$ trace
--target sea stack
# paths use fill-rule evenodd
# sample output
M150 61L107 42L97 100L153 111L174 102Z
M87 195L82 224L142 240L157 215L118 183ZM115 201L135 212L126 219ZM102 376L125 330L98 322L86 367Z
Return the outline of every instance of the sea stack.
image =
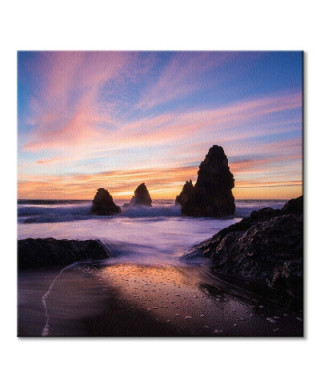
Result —
M194 189L194 187L191 180L188 181L187 180L183 187L182 192L177 196L175 201L175 205L179 205L184 206L188 201L190 199Z
M99 188L93 200L92 205L91 211L96 214L99 215L111 215L116 214L121 212L121 211L120 207L115 204L112 197L109 193L108 191L103 188Z
M129 204L129 206L146 206L151 207L152 205L152 200L145 183L143 183L138 186L134 192L134 196L132 198Z
M234 178L229 169L228 160L221 146L215 145L210 148L204 160L199 167L197 182L192 189L192 182L190 181L185 184L181 193L176 200L182 206L181 211L183 215L198 217L221 217L233 215L235 210L234 198L232 192L234 185Z

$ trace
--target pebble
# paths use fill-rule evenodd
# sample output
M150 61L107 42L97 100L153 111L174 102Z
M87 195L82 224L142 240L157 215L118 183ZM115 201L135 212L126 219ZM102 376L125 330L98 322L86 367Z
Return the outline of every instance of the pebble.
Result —
M296 317L297 320L301 322L302 322L302 318L300 317Z
M192 319L192 316L185 316L184 320L185 319Z
M204 314L201 314L200 317L204 317Z
M271 323L274 324L277 322L273 319L269 317L267 317L266 320Z

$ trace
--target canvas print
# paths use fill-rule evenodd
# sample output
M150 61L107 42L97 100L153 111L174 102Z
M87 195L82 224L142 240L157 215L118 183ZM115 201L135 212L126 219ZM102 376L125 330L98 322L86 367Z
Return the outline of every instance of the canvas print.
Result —
M20 51L18 55L18 253L17 261L18 311L17 336L23 337L302 337L303 331L303 51L236 52L208 51L173 52L89 51Z

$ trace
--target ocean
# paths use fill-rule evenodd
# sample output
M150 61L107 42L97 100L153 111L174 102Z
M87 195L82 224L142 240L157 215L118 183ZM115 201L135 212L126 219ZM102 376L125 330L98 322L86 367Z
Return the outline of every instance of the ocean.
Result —
M241 220L253 211L264 207L281 208L286 201L236 201L236 212L234 216L222 219L181 217L180 207L175 206L173 200L155 200L152 207L123 208L121 214L113 216L96 216L90 213L91 201L25 201L18 202L18 239L35 238L77 239L81 240L98 239L109 248L111 257L98 263L80 262L60 268L18 271L18 336L200 336L301 336L303 331L302 311L292 311L217 278L211 270L211 259L202 257L183 258L184 254L195 245L209 238L223 228ZM121 206L127 201L116 201L117 205Z
M236 201L236 211L235 216L221 219L182 217L180 207L174 205L174 200L154 200L152 208L142 207L122 208L121 214L112 216L96 216L90 213L91 201L33 201L23 200L18 202L18 239L52 237L58 239L99 239L110 248L113 257L119 262L143 262L147 264L176 263L183 254L194 245L207 239L220 230L250 215L252 211L265 207L280 208L284 205L285 200L250 200ZM120 206L129 201L120 200L115 203Z

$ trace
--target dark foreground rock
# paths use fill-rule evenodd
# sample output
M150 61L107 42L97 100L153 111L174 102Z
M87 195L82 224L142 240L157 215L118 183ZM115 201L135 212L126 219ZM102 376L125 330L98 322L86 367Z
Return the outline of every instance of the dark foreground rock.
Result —
M134 193L134 195L127 206L146 206L151 207L152 205L152 200L145 183L141 183L136 189Z
M110 195L108 191L103 188L99 188L93 200L91 211L96 214L99 215L111 215L116 214L121 212L121 208L115 204L111 195Z
M87 240L83 241L73 240L57 240L53 238L37 239L28 238L23 240L18 240L18 270L41 268L56 266L65 266L78 261L99 260L105 259L109 257L110 253L106 247L98 240Z
M201 253L212 259L212 268L214 273L231 277L231 279L238 280L238 284L253 286L262 294L267 288L278 298L294 297L302 303L303 295L303 196L290 201L280 210L275 210L267 208L252 212L249 217L220 231L210 239L194 247L189 256Z
M234 198L232 192L234 185L234 181L233 174L230 172L227 158L222 147L215 145L210 148L204 160L199 167L197 182L192 188L192 181L186 182L180 195L176 199L176 203L181 204L181 211L183 215L198 217L221 217L233 215L235 210Z
M303 214L303 196L301 196L295 199L292 199L287 202L282 209L283 213L290 214L290 213L295 214Z

